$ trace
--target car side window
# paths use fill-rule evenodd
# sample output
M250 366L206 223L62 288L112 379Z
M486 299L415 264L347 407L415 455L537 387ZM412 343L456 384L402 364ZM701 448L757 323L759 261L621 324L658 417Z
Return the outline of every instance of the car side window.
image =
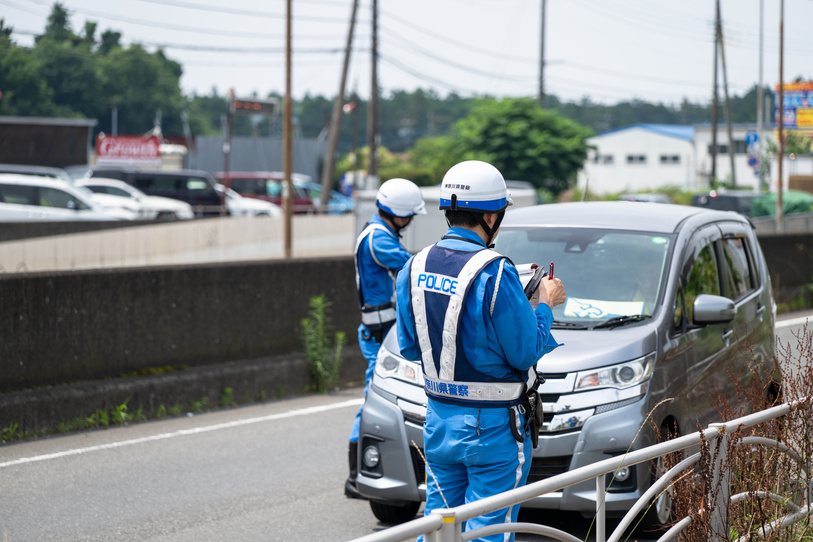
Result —
M270 179L266 181L266 190L268 196L280 196L282 188L281 187L281 182L274 180Z
M40 188L39 195L39 202L40 206L60 208L64 208L82 210L88 209L88 207L69 193L53 188Z
M168 192L172 192L176 191L180 189L182 185L182 180L174 177L168 176L157 176L152 181L152 187L156 190Z
M186 180L185 184L187 190L192 191L203 192L207 192L212 190L211 186L205 179L196 177L191 177Z
M154 183L154 179L151 177L137 176L134 181L134 185L139 189L143 191L148 192L152 187Z
M131 197L130 193L122 189L115 187L105 187L106 189L106 193L112 195L123 197Z
M232 189L241 194L246 194L265 195L265 181L257 179L237 178L232 178L230 184Z
M674 320L677 329L693 321L693 304L697 297L702 294L720 295L719 273L713 244L707 243L698 253L691 265L688 274L683 277L677 296Z
M685 303L684 289L682 284L678 286L675 300L675 304L673 310L673 326L677 331L683 328L685 317L684 309Z
M5 203L28 205L38 205L37 188L32 186L17 185L9 184L9 185L2 185L3 195L2 201Z
M746 240L739 236L725 237L722 242L722 252L725 268L723 272L723 284L725 295L735 301L749 294L754 288L754 275L749 264L749 257Z
M714 249L713 245L705 245L697 256L697 258L692 266L692 270L686 283L686 314L689 318L690 323L694 318L694 300L701 294L705 294L720 295L720 280L719 273L717 269L717 261L714 255Z

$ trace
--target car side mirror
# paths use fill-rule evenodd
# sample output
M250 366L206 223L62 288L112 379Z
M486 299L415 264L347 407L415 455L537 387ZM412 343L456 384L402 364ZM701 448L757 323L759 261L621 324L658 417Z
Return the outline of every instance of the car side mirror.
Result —
M701 294L695 299L693 307L693 324L700 325L727 323L732 321L736 314L736 308L733 301L725 297L721 296L706 294Z

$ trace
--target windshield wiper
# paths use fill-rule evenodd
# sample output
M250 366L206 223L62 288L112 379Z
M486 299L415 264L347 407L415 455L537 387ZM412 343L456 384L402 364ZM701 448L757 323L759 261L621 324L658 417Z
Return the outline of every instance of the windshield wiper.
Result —
M574 329L588 329L588 327L584 325L570 322L566 322L554 320L551 327L554 329L559 328L559 329L563 328Z
M592 329L611 328L617 327L651 318L651 315L645 314L643 315L628 315L611 318L592 327Z

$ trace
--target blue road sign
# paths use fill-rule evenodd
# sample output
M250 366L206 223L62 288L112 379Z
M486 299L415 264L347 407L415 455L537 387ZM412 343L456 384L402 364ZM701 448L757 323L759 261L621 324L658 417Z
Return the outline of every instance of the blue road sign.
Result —
M751 130L751 131L746 132L745 139L746 144L750 146L751 145L755 144L758 140L758 135L756 131Z

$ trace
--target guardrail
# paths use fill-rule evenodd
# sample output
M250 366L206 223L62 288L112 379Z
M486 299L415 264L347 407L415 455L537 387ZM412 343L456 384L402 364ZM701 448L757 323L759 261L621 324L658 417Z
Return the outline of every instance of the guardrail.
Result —
M726 459L730 435L740 428L746 428L784 416L793 411L806 409L811 416L811 397L774 407L724 423L711 424L704 430L599 462L500 494L450 509L439 509L421 518L357 539L352 542L393 542L410 539L423 534L425 542L459 542L496 534L513 532L543 535L564 542L579 542L579 539L561 530L538 524L517 522L489 526L462 533L462 523L472 518L580 483L594 479L596 484L596 542L618 542L639 514L647 508L654 497L669 489L675 479L701 459L700 451L681 461L662 475L625 515L608 539L606 535L606 519L604 507L604 497L606 493L605 476L622 468L657 459L663 456L698 446L704 441L710 444L712 473L714 505L711 509L709 540L720 539L718 533L729 533L728 506L752 498L766 498L782 504L788 509L788 513L778 518L762 531L765 537L772 531L793 524L813 515L811 496L813 492L810 457L806 457L786 443L756 436L746 436L737 442L738 446L766 446L786 455L800 467L805 476L800 502L769 492L749 492L730 495L730 479L732 475ZM678 521L657 540L661 542L672 540L691 523L692 517L684 517ZM751 540L752 533L748 533L737 541Z
M783 215L781 229L778 228L776 217L772 216L758 217L751 219L755 226L757 235L764 234L791 233L803 233L813 231L813 213L806 212L804 213L792 213L787 215Z

